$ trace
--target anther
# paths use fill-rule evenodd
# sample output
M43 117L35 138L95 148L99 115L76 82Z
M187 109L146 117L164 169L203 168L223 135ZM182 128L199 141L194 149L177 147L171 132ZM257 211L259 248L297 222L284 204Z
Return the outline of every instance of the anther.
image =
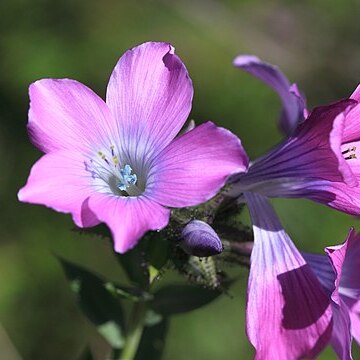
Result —
M117 166L119 164L119 160L118 160L117 156L114 155L112 158L112 160L115 166Z
M105 154L100 151L98 151L98 154L101 158L102 159L108 164L109 164L109 162L106 157Z
M356 154L353 154L349 155L349 156L344 159L346 160L353 159L357 159Z
M342 152L343 155L347 154L348 156L345 157L345 160L356 159L357 159L356 152L355 154L356 148L356 146L354 146L352 147L347 149Z
M341 153L343 154L343 155L353 151L354 153L356 150L356 146L351 147L353 148L349 148Z

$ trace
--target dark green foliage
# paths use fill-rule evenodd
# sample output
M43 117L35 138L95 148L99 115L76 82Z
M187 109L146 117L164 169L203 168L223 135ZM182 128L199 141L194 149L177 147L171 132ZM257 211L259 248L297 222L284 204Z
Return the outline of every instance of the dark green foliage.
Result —
M193 285L170 285L160 289L160 290L155 293L155 297L150 303L151 308L155 311L165 316L182 313L194 310L203 306L211 302L219 296L221 292L217 290L213 290Z
M169 321L168 318L162 318L161 321L155 324L145 326L143 334L140 342L138 351L136 355L135 360L161 360L165 344L165 340L169 325Z
M66 275L70 282L72 290L76 293L79 304L86 315L95 325L102 325L109 321L114 321L120 328L124 328L124 315L119 301L113 297L109 291L105 288L106 281L100 277L79 266L60 258L59 259Z

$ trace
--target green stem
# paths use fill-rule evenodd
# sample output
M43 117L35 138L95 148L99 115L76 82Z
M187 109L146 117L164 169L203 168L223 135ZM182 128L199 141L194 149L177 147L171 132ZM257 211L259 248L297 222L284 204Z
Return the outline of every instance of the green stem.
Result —
M135 302L130 316L129 322L129 326L125 342L124 348L122 349L121 360L133 360L137 352L143 331L145 323L145 316L146 310L145 303L140 301L141 302Z

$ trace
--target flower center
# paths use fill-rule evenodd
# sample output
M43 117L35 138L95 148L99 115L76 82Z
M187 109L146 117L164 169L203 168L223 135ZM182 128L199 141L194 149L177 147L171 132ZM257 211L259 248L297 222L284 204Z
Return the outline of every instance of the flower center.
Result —
M347 149L343 151L342 152L343 156L344 155L345 160L356 159L357 159L356 152L355 154L356 148L356 146L354 146L352 147Z
M123 154L115 152L115 148L112 144L106 151L97 151L97 156L86 161L85 162L85 170L91 175L93 186L100 192L107 193L119 196L139 196L145 189L146 178L140 174L140 179L128 163L128 158L121 155ZM120 165L124 164L123 167Z
M120 174L119 181L117 185L118 188L122 191L126 191L130 186L135 185L136 185L137 179L137 175L135 174L131 174L132 172L132 168L127 163L124 167L120 169Z

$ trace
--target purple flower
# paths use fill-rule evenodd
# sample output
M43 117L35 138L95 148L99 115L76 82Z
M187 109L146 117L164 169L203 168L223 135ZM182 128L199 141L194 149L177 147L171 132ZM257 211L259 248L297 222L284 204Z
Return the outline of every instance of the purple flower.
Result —
M333 316L333 328L331 344L338 356L342 360L347 360L352 359L351 352L352 337L360 344L360 239L360 235L355 235L354 229L351 229L347 239L342 245L326 247L327 256L325 255L304 253L304 257L315 273L326 291L332 308Z
M248 205L253 225L254 239L254 244L251 256L251 264L248 285L248 290L246 314L246 323L247 335L256 351L255 359L293 360L303 358L313 358L323 350L330 340L332 332L332 310L327 293L322 287L317 277L282 227L274 211L266 198L261 195L253 193L244 193Z
M146 231L162 229L167 225L170 213L169 207L180 207L196 205L209 199L221 188L229 175L246 169L248 161L239 141L232 133L209 122L201 125L176 138L189 115L193 93L192 84L185 67L169 43L144 43L128 51L120 58L111 75L107 89L106 103L90 89L77 81L66 79L44 79L36 82L30 86L29 134L33 143L46 154L33 166L27 184L19 192L18 196L21 201L45 205L61 212L71 213L74 221L79 227L90 227L105 221L113 233L115 250L122 253L133 247Z
M360 105L356 104L360 97L360 88L359 86L349 99L340 101L331 105L315 108L305 120L298 116L287 116L287 124L294 124L295 128L285 140L265 155L253 162L250 166L247 173L234 176L231 181L233 183L230 195L238 196L245 191L257 192L269 197L287 197L292 198L305 197L351 214L360 214L360 165L356 150L360 148ZM292 93L287 79L273 66L256 61L245 60L250 57L246 56L243 61L235 60L237 65L265 81L280 93L285 107L291 108L293 114L299 114L301 109L306 112L305 107L299 106L299 98Z
M214 255L218 254L222 252L223 248L220 238L210 225L202 221L197 220L193 220L187 224L184 228L182 232L182 239L180 244L184 251L189 254L201 257L205 257Z

